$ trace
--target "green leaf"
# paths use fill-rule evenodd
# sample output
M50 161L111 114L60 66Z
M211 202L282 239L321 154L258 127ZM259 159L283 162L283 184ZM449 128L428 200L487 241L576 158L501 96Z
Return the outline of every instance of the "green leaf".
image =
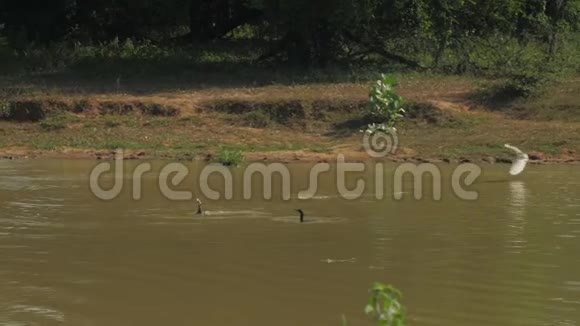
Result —
M341 325L344 326L348 326L348 323L346 318L345 315L342 315L341 320Z

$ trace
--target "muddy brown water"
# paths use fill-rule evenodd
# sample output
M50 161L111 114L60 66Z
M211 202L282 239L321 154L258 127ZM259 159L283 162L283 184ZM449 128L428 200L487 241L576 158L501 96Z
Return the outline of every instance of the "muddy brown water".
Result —
M416 200L408 195L400 202L393 199L389 180L394 165L385 166L386 199L377 200L370 185L361 199L347 200L337 196L335 174L321 175L316 199L300 200L297 192L306 186L309 164L289 165L292 177L292 200L284 201L276 189L271 200L263 200L259 181L252 186L254 198L245 201L236 182L233 200L204 200L207 216L195 216L194 201L170 201L161 194L155 173L144 175L142 200L132 201L128 175L121 196L113 201L98 200L89 190L88 175L97 162L35 160L27 161L0 161L0 325L339 325L343 314L351 325L369 325L363 312L369 287L374 280L392 284L403 292L410 325L580 325L580 171L578 166L531 166L519 177L508 177L506 165L484 166L484 174L472 188L481 193L478 201L464 201L451 193L447 179L453 167L444 165L443 200ZM203 167L202 163L187 163L191 176L178 189L196 189L196 176ZM298 224L295 208L302 208L313 223ZM365 172L348 178L349 188L361 176L370 182L373 173ZM213 177L209 182L218 190L224 183ZM406 180L405 191L412 191L411 180ZM132 161L126 164L129 170L141 162ZM237 181L243 168L233 170ZM165 162L153 162L155 170Z

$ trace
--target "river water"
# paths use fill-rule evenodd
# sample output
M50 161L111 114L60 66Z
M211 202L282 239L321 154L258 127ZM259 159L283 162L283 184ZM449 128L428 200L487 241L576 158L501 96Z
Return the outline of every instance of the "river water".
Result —
M122 193L111 201L96 198L89 188L89 173L98 161L31 160L27 161L0 161L0 325L340 325L343 314L351 325L370 325L364 311L370 286L375 281L391 284L402 291L409 325L496 325L580 325L580 167L571 165L530 166L520 177L509 177L506 165L483 165L483 174L469 189L479 192L478 200L461 200L449 187L453 166L443 166L443 189L441 201L433 200L429 186L422 200L413 199L412 179L405 179L403 200L393 199L392 175L396 165L384 166L385 198L377 199L372 169L347 177L348 188L360 177L370 183L360 198L343 198L338 195L336 173L321 174L316 197L307 200L298 195L308 184L309 164L290 164L291 200L281 199L280 177L274 179L273 199L264 199L261 182L252 183L252 199L244 200L240 183L243 167L234 169L234 199L209 200L199 191L197 177L204 167L203 163L187 163L190 175L174 189L193 190L193 200L176 201L167 199L160 190L157 173L144 174L141 200L133 200L132 176L127 172ZM195 197L201 197L206 214L197 217ZM209 183L217 190L223 187L223 180L214 174ZM297 207L303 209L308 223L298 223ZM141 161L126 162L126 171L132 171ZM152 162L156 172L166 163Z

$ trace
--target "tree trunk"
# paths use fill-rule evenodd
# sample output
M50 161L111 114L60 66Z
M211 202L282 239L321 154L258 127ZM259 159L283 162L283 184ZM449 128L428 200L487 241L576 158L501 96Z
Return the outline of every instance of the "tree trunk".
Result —
M208 41L211 37L212 24L211 9L211 0L191 0L189 16L190 16L190 32L191 38L193 42L203 42Z
M546 14L551 18L552 22L552 29L548 38L548 49L549 59L553 60L558 50L559 41L560 35L559 27L558 26L563 17L567 4L567 0L552 0L547 3L546 10Z

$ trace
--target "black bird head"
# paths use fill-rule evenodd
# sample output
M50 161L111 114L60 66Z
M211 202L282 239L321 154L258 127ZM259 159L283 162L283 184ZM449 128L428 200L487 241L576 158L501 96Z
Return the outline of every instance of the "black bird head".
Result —
M300 215L300 222L303 223L304 221L304 213L302 209L298 209L294 210L297 211Z
M196 200L198 207L197 213L195 214L199 215L202 215L203 213L202 206L201 208L202 204L202 203L198 197Z

